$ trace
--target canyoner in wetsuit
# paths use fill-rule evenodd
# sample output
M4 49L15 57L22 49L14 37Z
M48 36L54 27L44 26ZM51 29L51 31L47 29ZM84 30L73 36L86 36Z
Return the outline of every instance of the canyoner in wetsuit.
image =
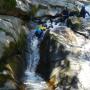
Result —
M88 11L87 12L84 6L82 6L80 13L80 17L86 18L85 17L85 16L87 13L90 17L90 15Z
M43 30L44 32L46 29L47 28L42 25L39 25L35 30L35 34L37 38L38 36L38 39L42 38L44 34Z
M66 7L61 13L61 16L64 18L62 19L64 23L66 20L69 16L69 11Z

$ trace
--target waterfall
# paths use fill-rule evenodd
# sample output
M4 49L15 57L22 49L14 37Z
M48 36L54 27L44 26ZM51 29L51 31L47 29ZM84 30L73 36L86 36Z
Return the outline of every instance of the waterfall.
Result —
M25 72L24 83L26 85L26 89L24 90L46 90L47 86L45 82L40 76L35 73L36 69L40 59L39 47L38 45L40 41L38 39L34 34L34 31L32 31L28 34L27 41L27 50L26 57L27 63L27 67ZM88 50L88 46L89 48L90 44L89 44L85 46L83 44L82 48L82 52L84 52L83 54L79 55L81 70L77 77L79 77L77 78L81 81L80 82L83 86L83 87L87 88L85 87L90 87L89 84L90 86L89 82L90 84L90 78L87 78L90 76L89 72L90 74L90 68L89 70L90 66L89 68L90 62L89 64L90 58L88 57L87 57L89 53L87 52ZM56 24L54 19L53 23L52 21L52 25L51 26L50 20L46 20L48 21L45 23L49 29L49 30L53 31L56 29L54 28L61 27L63 28L66 27L66 24L60 22ZM89 8L90 6L88 6L87 5L86 10L90 12ZM89 18L90 18L89 16L86 17L85 21L87 22L87 20L90 21L88 20L90 19L86 19ZM57 89L55 90L59 90L61 89ZM79 43L82 42L81 40ZM87 50L86 51L86 52L83 51ZM83 78L86 77L85 79ZM81 90L83 89L78 89ZM72 60L72 57L71 58ZM85 61L86 60L88 61ZM84 73L86 74L83 74Z
M46 84L44 80L38 75L35 73L36 69L37 66L40 58L39 51L39 47L38 46L39 42L38 38L34 35L34 31L33 31L29 33L27 40L27 51L26 55L27 63L27 68L25 72L24 83L26 86L26 90L42 90L46 88Z

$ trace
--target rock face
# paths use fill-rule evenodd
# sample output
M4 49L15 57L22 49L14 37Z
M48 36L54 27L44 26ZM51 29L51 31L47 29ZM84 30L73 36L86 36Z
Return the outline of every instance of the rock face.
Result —
M24 22L18 18L13 17L13 16L11 17L11 16L0 16L0 43L1 45L0 46L4 47L3 46L6 46L9 47L10 42L14 42L17 41L20 33L21 33L21 30L25 31L25 29L27 29L24 24ZM2 56L2 54L3 52L0 52L1 54L0 55ZM2 49L1 51L3 51ZM0 57L0 58L2 58Z
M22 0L9 0L6 4L6 0L1 0L0 9L0 14L6 15L10 15L19 17L25 19L30 17L28 16L33 16L33 15L37 17L37 16L41 17L39 16L50 15L54 15L61 12L61 9L65 8L63 7L68 7L68 9L76 11L78 11L78 10L83 4L77 1L71 0L70 1L66 0L48 0L50 1L46 0L24 0L26 1Z
M0 89L4 90L9 89L13 90L14 89L23 90L22 84L21 82L21 78L24 72L25 66L25 58L24 54L26 39L26 35L28 31L28 29L26 25L28 22L26 21L29 21L29 17L32 19L33 16L40 17L46 15L51 15L53 16L57 14L55 13L60 13L64 7L68 7L68 9L78 11L83 4L77 1L73 0L0 0ZM63 90L73 89L77 90L82 90L84 89L89 90L90 88L90 80L89 76L90 70L89 63L90 57L90 42L89 38L90 34L89 35L90 29L90 23L84 23L85 28L83 28L88 30L83 32L81 31L73 31L66 27L62 27L56 28L52 31L47 31L43 41L41 42L40 49L40 61L37 68L36 72L42 76L47 82L49 87L50 87L49 90L54 90L57 88L58 90L62 89ZM74 18L72 17L70 20L73 18L72 23L69 24L72 29L75 27L79 26L82 22L77 22L78 20L76 19L76 23ZM34 21L30 21L30 23L32 22ZM76 27L75 30L77 29Z
M18 81L22 75L24 71L25 67L25 58L23 57L24 51L23 52L25 45L24 46L26 35L26 34L28 30L24 22L18 18L11 16L0 16L0 88L4 86L6 88L11 89L15 89L20 87L18 86L21 81Z
M39 17L37 16L41 17L39 16L49 15L53 15L54 16L56 14L61 12L61 8L62 10L65 6L66 7L71 10L77 11L83 4L79 2L78 1L78 0L77 1L71 0L24 0L26 1L20 0L16 0L17 4L16 7L25 12L31 12L31 15L33 13L32 10L34 10L34 16Z
M30 12L30 8L31 0L24 0L26 1L22 0L16 0L17 5L15 6L25 12L28 12L26 13Z
M24 19L28 18L28 15L29 11L27 12L26 10L22 10L22 8L19 8L24 6L21 4L20 4L19 0L18 1L14 0L7 0L9 1L5 0L1 0L0 3L0 15L6 15L20 17L18 18ZM20 7L17 6L20 5ZM22 5L22 6L21 7L21 5Z
M16 0L0 0L0 89L6 90L7 89L18 89L20 90L21 86L20 88L21 82L21 78L24 72L25 66L25 59L24 54L25 44L24 44L26 39L26 35L28 30L26 25L24 21L20 19L23 19L24 16L26 20L27 14L28 13L24 10L22 10L17 7L19 3L16 2Z
M63 8L66 7L71 10L76 10L79 8L76 8L76 4L78 7L78 3L73 1L74 0L67 1L69 0L48 0L50 1L46 0L36 0L38 4L42 6L42 8L41 8L37 11L36 16L50 15L54 16L55 15L58 13L60 13ZM79 3L79 5L80 5L80 4ZM42 13L43 13L43 14L42 15Z
M17 16L21 18L29 18L29 14L30 16L33 12L35 17L36 15L36 17L39 16L39 17L45 15L55 15L56 13L60 13L62 8L67 7L68 7L68 9L77 11L83 4L81 3L77 0L78 1L70 0L48 0L50 1L46 0L24 0L26 1L22 0L9 0L6 4L6 0L1 0L0 9L0 14L10 15Z
M64 90L82 90L84 89L89 90L90 88L90 80L89 76L90 68L89 64L90 64L89 60L90 60L90 54L89 50L90 48L88 47L90 43L90 40L85 38L84 36L80 35L80 33L76 33L71 30L69 29L71 28L63 27L58 27L60 28L56 28L53 32L47 32L47 33L44 39L41 44L40 51L41 55L40 62L38 66L37 71L42 77L48 81L48 84L50 88L50 90L55 90L56 87L59 87L56 89L61 90L59 89ZM85 71L85 67L86 69L88 71ZM89 72L88 73L88 74L85 73ZM88 80L87 78L88 76Z

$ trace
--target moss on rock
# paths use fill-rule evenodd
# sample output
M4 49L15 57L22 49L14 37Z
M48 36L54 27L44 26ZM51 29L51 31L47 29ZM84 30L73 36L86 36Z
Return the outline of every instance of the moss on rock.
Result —
M76 18L73 17L71 17L67 19L67 26L71 28L73 30L79 30L83 27L82 26L80 19L75 17Z

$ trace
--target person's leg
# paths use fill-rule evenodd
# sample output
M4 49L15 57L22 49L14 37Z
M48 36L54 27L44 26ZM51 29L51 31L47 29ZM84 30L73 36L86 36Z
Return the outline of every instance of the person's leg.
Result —
M37 34L38 39L40 39L42 37L43 31L41 29L41 32Z
M50 17L50 21L52 25L53 21Z

